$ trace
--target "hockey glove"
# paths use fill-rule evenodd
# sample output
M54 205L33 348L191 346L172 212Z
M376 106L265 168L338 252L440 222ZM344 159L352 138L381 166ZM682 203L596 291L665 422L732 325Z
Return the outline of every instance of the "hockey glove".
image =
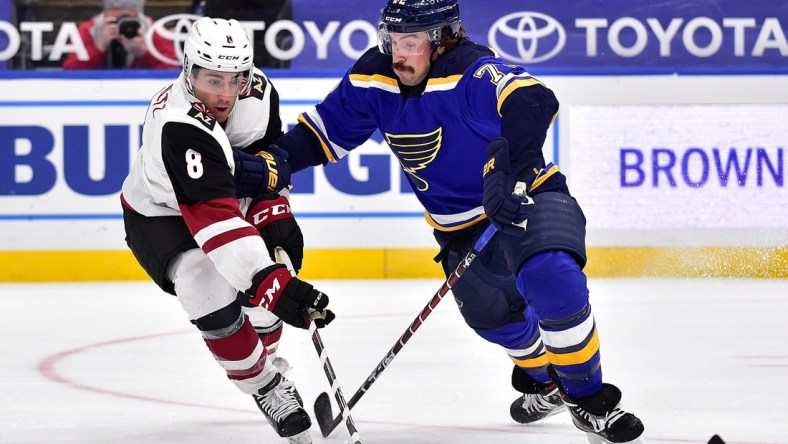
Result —
M261 307L268 310L288 324L298 328L306 329L307 327L304 317L311 309L317 312L312 318L317 328L321 328L329 324L335 317L334 313L326 309L329 302L328 296L317 290L310 284L292 275L285 265L279 264L274 264L258 272L252 279L252 286L244 292L248 298L248 304Z
M484 210L491 223L500 231L510 234L517 234L522 233L522 228L514 226L514 224L522 224L534 210L534 202L525 192L524 186L515 189L518 183L517 177L512 173L507 139L499 138L492 141L487 148L489 160L485 165L483 173L484 182L483 201Z
M290 258L297 273L302 265L304 244L302 232L296 221L290 207L289 201L286 196L281 196L275 193L270 193L255 198L250 204L245 219L258 230L266 245L272 260L276 260L274 250L277 246L282 247Z
M235 166L235 176L236 198L252 197L270 192L279 191L290 185L291 167L286 161L287 153L275 146L270 146L267 151L260 151L253 155L237 149L232 149Z

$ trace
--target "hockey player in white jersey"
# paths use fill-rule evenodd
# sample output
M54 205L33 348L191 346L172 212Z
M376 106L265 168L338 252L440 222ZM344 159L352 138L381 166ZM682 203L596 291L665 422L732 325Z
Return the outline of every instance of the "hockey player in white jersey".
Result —
M299 269L303 254L303 238L291 211L286 193L291 171L278 152L259 151L282 133L276 91L262 72L253 66L252 46L239 22L205 17L195 22L185 43L183 70L178 79L154 96L147 111L143 132L143 143L121 193L127 244L143 268L163 290L177 296L191 323L199 329L208 348L231 381L243 392L250 394L278 434L294 443L311 443L308 430L312 423L294 386L272 363L283 322L306 329L304 315L309 309L318 312L317 327L326 326L335 316L326 308L329 298L272 261L274 247L282 246ZM258 155L264 162L248 161Z

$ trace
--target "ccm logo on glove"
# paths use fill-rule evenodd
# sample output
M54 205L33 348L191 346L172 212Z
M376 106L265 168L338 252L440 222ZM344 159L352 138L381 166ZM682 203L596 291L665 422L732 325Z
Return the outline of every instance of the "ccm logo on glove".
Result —
M258 305L267 310L272 311L277 304L279 298L282 294L283 284L286 285L291 278L290 272L284 266L278 267L274 266L267 269L269 272L259 283L253 297L250 298L249 302L254 305Z
M329 324L335 317L334 313L326 308L329 302L328 296L317 290L310 284L292 275L285 265L276 264L265 268L257 273L252 280L252 286L244 292L248 297L248 303L252 305L258 305L270 311L283 321L298 328L307 328L304 316L311 309L320 313L314 320L315 324L319 329Z
M251 214L253 226L259 226L265 222L268 223L279 221L293 216L289 203L285 197L280 196L280 198L273 202L268 203L268 207L263 208L258 211Z
M301 269L303 257L303 236L290 207L289 200L284 196L274 193L271 193L257 197L251 202L245 219L258 230L264 240L272 260L275 260L274 249L281 246L290 258L296 271Z

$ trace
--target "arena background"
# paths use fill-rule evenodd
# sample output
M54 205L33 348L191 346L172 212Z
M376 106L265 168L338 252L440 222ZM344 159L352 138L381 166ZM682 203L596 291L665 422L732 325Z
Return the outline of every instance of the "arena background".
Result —
M593 277L651 276L788 278L788 194L785 189L785 148L788 137L788 55L784 10L775 2L663 2L598 0L588 9L587 2L535 3L463 0L461 4L465 26L474 40L494 47L510 61L522 64L557 93L562 108L544 149L568 176L573 194L581 203L588 219L589 275ZM80 51L74 23L27 16L20 20L19 3L2 0L0 8L0 281L77 281L147 279L124 244L118 193L140 141L141 125L149 97L177 76L177 71L60 71L56 66L68 52ZM440 276L440 269L430 259L437 252L421 210L378 133L370 142L340 163L295 176L292 203L303 230L307 245L304 278L412 278ZM359 54L372 45L381 5L367 1L293 0L291 18L268 23L253 20L244 23L266 51L290 68L264 68L280 92L284 122L292 126L298 113L320 101ZM181 41L191 16L174 16L173 7L154 15L161 30Z

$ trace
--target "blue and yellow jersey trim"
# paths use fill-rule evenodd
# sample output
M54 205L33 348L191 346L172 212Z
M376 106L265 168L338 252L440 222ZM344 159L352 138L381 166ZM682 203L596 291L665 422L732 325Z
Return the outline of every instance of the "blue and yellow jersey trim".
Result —
M363 88L374 88L389 92L398 94L400 93L399 86L396 79L379 74L368 75L362 74L350 74L349 77L350 82L354 87Z
M497 104L497 110L500 117L501 113L501 108L508 97L519 88L524 88L536 85L545 85L527 73L517 74L510 74L512 73L506 75L498 87L497 93L498 97Z
M450 90L455 88L462 78L462 74L439 78L430 78L427 82L424 93Z
M555 174L559 172L559 167L550 162L545 167L538 171L535 168L534 171L537 175L531 185L530 190L532 190L536 188L543 183L550 177Z
M465 219L455 222L447 222L441 223L435 220L435 219L429 212L425 211L425 219L430 226L440 231L448 232L461 230L469 227L487 218L483 212L469 219ZM451 219L451 216L446 217Z
M331 143L326 139L322 130L317 128L318 125L313 122L306 113L303 113L298 116L297 122L303 124L313 132L318 139L320 143L327 160L333 163L337 162L339 157L331 147Z
M368 75L364 74L349 74L349 80L354 87L365 88L373 88L396 94L401 93L397 79L379 74ZM424 92L425 93L450 90L456 87L462 78L461 74L445 77L428 79Z

